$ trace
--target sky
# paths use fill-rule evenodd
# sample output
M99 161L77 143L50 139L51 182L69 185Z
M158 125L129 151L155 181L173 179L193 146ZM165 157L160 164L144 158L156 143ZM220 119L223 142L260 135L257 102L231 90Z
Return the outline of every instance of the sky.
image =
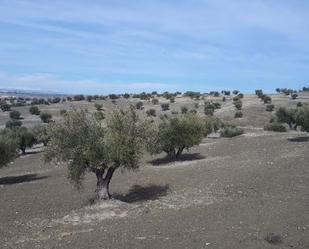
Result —
M189 90L202 92L239 89L243 92L251 92L259 88L272 93L277 86L298 89L309 85L309 0L144 0L0 0L0 88L15 88L48 92L98 94L151 91L185 91Z

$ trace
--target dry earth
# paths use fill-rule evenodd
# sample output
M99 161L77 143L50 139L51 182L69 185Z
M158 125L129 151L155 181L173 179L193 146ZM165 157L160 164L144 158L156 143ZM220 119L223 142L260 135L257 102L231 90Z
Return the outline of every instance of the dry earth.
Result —
M267 121L270 114L264 111L264 106L253 96L245 96L244 105L244 118L235 121L246 128L246 134L231 139L221 138L206 138L202 144L184 155L181 161L174 163L166 162L161 154L153 158L145 154L138 172L117 172L111 183L111 189L114 199L106 202L92 203L96 179L90 174L86 176L83 190L78 193L68 181L64 165L43 164L41 157L40 148L35 148L31 153L19 158L13 163L0 171L0 248L72 248L216 248L225 249L309 248L309 139L308 134L297 132L282 133L264 132L261 128ZM229 100L216 114L224 119L229 119L231 113ZM281 96L273 96L275 106L295 104ZM175 108L179 108L183 103L193 105L190 99L176 99ZM63 106L52 105L45 108L62 109ZM26 111L24 120L28 119Z

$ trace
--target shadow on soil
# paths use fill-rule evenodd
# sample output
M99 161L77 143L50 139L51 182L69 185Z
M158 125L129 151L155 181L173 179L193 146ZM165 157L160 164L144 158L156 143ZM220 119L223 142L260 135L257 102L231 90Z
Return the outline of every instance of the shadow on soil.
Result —
M308 142L309 140L309 136L304 136L302 137L288 138L288 141L293 142Z
M198 153L195 153L191 154L185 154L181 155L181 157L176 161L180 162L187 161L200 160L205 159L205 156L201 155ZM155 159L148 162L151 164L155 166L157 166L167 164L175 161L168 157L164 157L164 158Z
M21 183L34 181L44 179L48 177L46 176L37 176L37 174L28 174L24 175L14 176L0 177L0 185L11 185Z
M128 193L124 195L115 194L114 193L113 198L124 202L130 203L137 202L141 202L151 200L155 200L159 198L160 197L168 195L169 185L167 184L163 186L151 184L152 185L144 186L136 185L132 186Z

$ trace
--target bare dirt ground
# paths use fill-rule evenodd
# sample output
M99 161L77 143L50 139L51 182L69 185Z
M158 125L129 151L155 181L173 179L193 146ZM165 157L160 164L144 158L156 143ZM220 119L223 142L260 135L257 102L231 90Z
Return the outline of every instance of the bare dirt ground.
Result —
M225 138L205 139L201 145L191 150L183 156L182 160L175 163L167 163L163 155L152 157L145 155L137 172L117 172L112 180L111 189L114 200L94 204L91 200L94 196L95 177L90 174L86 176L83 190L79 192L68 182L65 165L44 164L41 158L40 148L35 148L33 152L19 158L13 163L0 171L0 248L68 248L72 249L83 248L209 248L225 249L309 248L309 139L308 134L297 132L279 133L265 132L261 129L271 114L264 111L265 107L255 96L245 96L244 105L244 118L233 122L246 127L246 134L230 139ZM215 114L228 120L230 102L226 102L222 109ZM286 105L290 100L281 100L285 97L273 97L275 105ZM176 100L175 109L192 100L182 100L181 104Z

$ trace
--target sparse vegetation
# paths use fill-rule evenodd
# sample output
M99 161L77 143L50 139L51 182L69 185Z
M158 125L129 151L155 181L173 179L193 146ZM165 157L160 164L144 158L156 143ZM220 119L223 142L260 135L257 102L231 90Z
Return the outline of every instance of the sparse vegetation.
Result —
M241 135L244 133L244 130L235 126L231 125L225 125L220 132L221 137L227 137L229 138Z
M143 109L143 103L144 102L140 101L138 102L137 102L135 106L137 107L135 108L139 110Z
M184 114L188 112L188 108L185 106L181 106L181 113Z
M161 104L161 107L162 111L166 111L169 110L169 104L165 103Z
M237 113L236 111L234 117L237 118L242 118L243 117L243 113L241 111L237 111Z
M11 111L9 115L11 119L13 119L17 120L21 118L21 113L18 111L14 110L12 111Z
M103 107L103 104L97 103L94 104L96 110L99 111L101 111Z
M287 131L285 126L281 123L276 122L272 122L264 126L264 130L269 131L281 132L285 132Z
M152 116L155 117L156 115L156 110L154 109L150 109L146 111L146 113L148 117Z
M266 107L266 111L271 112L274 110L274 105L272 104L267 104Z
M47 123L51 122L52 118L52 115L48 113L44 112L40 114L40 117L43 123Z
M35 115L40 115L40 111L38 107L36 106L31 106L29 109L30 114Z

